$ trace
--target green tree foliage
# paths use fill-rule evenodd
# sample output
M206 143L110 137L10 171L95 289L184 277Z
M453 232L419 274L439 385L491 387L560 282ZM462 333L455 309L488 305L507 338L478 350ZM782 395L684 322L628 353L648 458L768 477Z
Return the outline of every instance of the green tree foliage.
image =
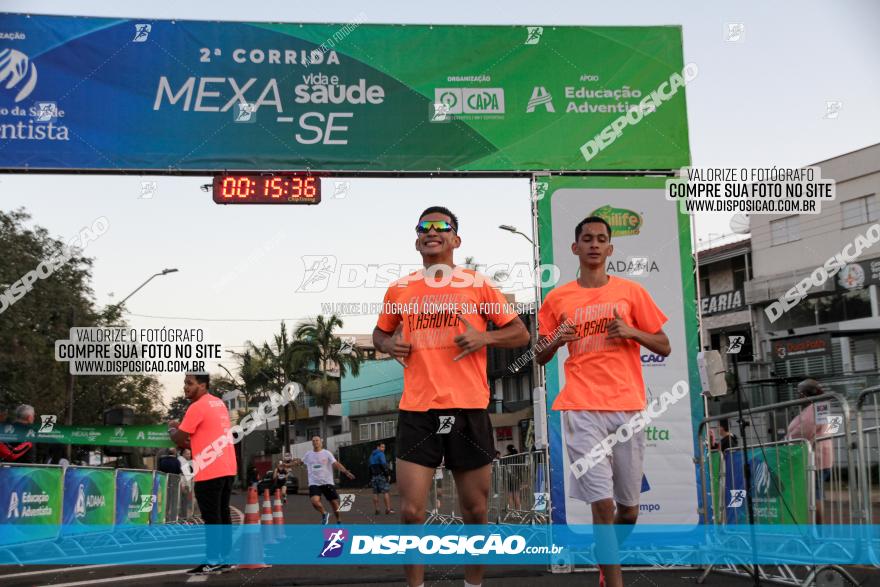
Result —
M61 265L48 278L36 280L31 288L0 313L0 403L12 407L21 403L33 405L38 414L55 414L63 421L67 408L68 362L55 362L55 341L68 339L71 326L88 327L124 323L116 317L102 313L95 308L90 282L92 261L75 249L69 260ZM101 424L103 410L118 405L128 405L136 409L138 422L143 424L159 422L162 415L161 386L155 378L142 376L76 376L74 390L74 423L86 425ZM4 292L45 260L64 253L66 243L51 236L46 229L31 224L31 217L23 209L8 212L0 210L0 292Z

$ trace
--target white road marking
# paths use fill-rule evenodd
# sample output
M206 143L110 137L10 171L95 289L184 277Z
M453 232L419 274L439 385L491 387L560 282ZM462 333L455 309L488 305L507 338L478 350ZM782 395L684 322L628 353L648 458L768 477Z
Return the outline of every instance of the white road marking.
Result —
M165 576L179 574L185 574L188 569L179 569L181 570L166 571L133 575L105 578L57 584L49 584L40 587L74 587L79 586L136 580L154 577Z
M192 582L203 582L207 581L208 575L192 575L187 581L187 583Z
M34 571L23 572L11 574L4 574L0 575L0 580L9 578L33 576L42 574L59 573L65 573L73 571L87 570L106 567L117 566L113 564L98 564L94 565L75 566L65 567L59 567Z

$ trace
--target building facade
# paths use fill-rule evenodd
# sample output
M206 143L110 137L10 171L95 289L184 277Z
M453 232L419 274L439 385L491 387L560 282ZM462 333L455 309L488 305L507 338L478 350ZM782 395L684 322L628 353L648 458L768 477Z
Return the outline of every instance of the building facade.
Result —
M731 336L745 336L745 344L738 354L741 380L746 380L753 376L749 367L754 359L752 340L752 319L750 309L746 302L744 288L751 275L751 250L750 239L745 238L738 241L699 251L697 257L699 271L698 296L702 346L703 350L718 349L726 360L726 351Z
M865 236L880 219L880 143L818 163L822 178L836 180L836 197L834 201L822 200L820 215L752 215L751 220L752 278L744 284L746 301L752 308L755 352L770 378L795 379L809 376L827 379L864 375L868 383L870 374L876 374L880 360L880 308L877 303L880 284L880 244L871 245ZM857 247L863 249L857 260L847 264L830 278L822 265L841 251L854 252ZM799 282L813 275L813 279L803 299L786 310L777 302Z

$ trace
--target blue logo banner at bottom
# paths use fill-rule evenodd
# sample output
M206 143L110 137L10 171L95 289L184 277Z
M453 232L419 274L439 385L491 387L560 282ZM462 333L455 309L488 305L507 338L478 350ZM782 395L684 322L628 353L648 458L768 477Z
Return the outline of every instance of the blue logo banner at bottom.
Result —
M59 558L57 549L46 549L45 529L34 530L34 543L0 547L0 563L46 564L155 564L186 565L203 563L312 565L317 564L491 564L561 564L590 565L598 562L631 565L780 564L871 564L880 559L880 526L837 525L833 526L695 526L673 525L609 526L503 526L346 525L342 526L292 525L186 526L171 524L141 527L97 527L89 535L58 538L60 550L72 553ZM0 528L0 545L11 527L4 526ZM15 528L18 540L27 528ZM63 548L66 541L76 544L76 549Z

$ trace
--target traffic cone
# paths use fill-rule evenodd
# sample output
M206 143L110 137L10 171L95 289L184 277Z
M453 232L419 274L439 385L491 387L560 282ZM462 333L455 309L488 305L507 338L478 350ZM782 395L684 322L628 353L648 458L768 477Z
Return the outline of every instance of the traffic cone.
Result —
M285 539L285 532L283 510L282 504L281 489L276 489L273 504L273 508L272 510L275 533L275 539L280 542Z
M260 516L258 500L257 488L251 487L248 491L247 504L246 502L244 525L242 537L245 560L260 561L238 565L238 569L258 569L267 568L271 566L262 562L264 559L263 546L260 527Z
M265 488L262 503L262 510L260 518L263 540L264 545L277 544L277 540L275 538L274 522L269 490Z

